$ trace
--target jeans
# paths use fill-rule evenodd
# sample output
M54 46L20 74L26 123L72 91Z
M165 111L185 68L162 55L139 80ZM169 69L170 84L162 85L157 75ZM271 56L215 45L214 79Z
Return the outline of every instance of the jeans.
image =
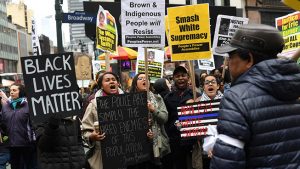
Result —
M9 161L10 160L10 156L9 152L3 153L5 152L1 153L0 154L0 169L6 169L6 165Z

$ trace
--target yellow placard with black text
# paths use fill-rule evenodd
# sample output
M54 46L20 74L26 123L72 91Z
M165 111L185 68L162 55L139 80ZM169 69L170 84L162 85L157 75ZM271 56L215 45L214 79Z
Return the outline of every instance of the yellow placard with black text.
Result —
M282 2L286 5L295 10L296 10L300 11L300 0L283 0Z
M170 50L172 54L171 59L173 61L187 60L210 59L211 57L211 41L209 15L209 4L200 4L196 5L184 6L168 8L168 13L169 35L169 42Z

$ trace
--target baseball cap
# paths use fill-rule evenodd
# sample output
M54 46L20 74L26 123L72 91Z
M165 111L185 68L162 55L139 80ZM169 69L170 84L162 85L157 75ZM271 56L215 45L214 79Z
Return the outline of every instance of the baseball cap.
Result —
M178 66L178 68L177 66L173 72L173 76L177 74L178 73L188 73L186 68L182 66Z

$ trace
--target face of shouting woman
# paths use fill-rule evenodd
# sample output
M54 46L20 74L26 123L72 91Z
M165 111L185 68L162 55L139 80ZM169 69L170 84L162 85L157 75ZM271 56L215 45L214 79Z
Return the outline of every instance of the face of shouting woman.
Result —
M210 99L214 99L217 94L217 90L219 89L219 84L218 86L217 81L215 77L213 76L206 76L204 82L204 91Z
M114 94L118 94L118 82L116 77L112 74L105 74L103 77L102 84L102 88L105 93L109 95Z
M140 74L137 79L137 85L136 85L138 93L139 92L146 91L147 90L146 83L146 78L145 74Z

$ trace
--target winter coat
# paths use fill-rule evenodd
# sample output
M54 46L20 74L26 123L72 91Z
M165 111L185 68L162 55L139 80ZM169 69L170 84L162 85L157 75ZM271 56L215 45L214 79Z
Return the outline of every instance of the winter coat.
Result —
M177 107L185 105L188 100L193 99L193 94L192 90L188 88L188 89L185 90L181 96L180 97L177 90L174 90L170 92L170 93L166 95L164 99L166 107L168 111L168 120L166 124L165 123L165 128L170 140L170 143L176 143L180 142L180 132L175 125L175 121L178 120L178 112ZM197 92L197 97L201 96L198 93Z
M228 140L224 139L218 139L213 149L213 156L210 169L243 169L247 168L256 169L293 169L300 168L300 103L298 99L300 95L300 67L290 60L281 60L273 59L261 62L255 65L237 79L226 93L221 103L219 120L217 128L219 134L233 138ZM233 141L240 142L234 145Z
M9 139L9 143L10 147L18 147L31 146L32 144L35 140L35 138L33 130L31 126L30 119L28 102L24 98L23 101L18 103L16 106L16 109L12 108L12 107L9 100L3 105L2 110L2 121L5 126L6 126L7 132Z
M97 106L96 99L98 97L99 97L103 96L103 92L101 89L97 91L95 95L95 98L91 100L87 108L86 109L84 116L82 120L83 136L90 148L93 148L93 152L91 156L88 160L88 161L90 165L91 169L103 169L102 157L101 150L101 142L99 141L93 141L89 140L89 138L91 134L94 130L94 122L98 122ZM119 94L123 94L123 90L122 92L119 88Z
M151 128L154 133L153 144L153 149L154 157L162 157L171 152L170 151L169 139L165 130L164 125L167 121L168 119L168 112L165 105L163 100L161 96L159 95L154 94L151 92L149 92L150 101L153 103L156 110L156 111L152 113L152 117L153 119Z
M38 141L38 154L39 168L44 169L82 169L85 164L85 157L84 150L82 145L79 126L78 121L71 119L62 119L58 128L53 128L48 125L45 125L44 132Z

